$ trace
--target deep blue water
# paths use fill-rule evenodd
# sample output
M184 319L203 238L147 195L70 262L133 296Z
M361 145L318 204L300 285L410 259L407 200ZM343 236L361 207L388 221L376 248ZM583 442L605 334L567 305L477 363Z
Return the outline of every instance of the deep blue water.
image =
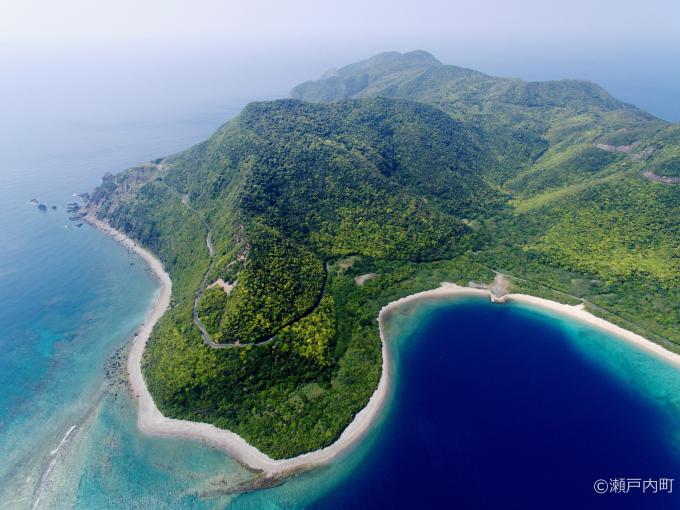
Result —
M644 494L633 489L627 494L596 494L592 486L597 479L628 478L680 478L680 451L677 436L680 426L680 377L678 370L602 332L520 306L498 306L479 299L417 305L394 318L390 336L396 344L398 379L385 416L365 446L344 461L348 466L300 480L312 494L304 496L287 487L236 501L246 508L257 508L278 495L286 508L344 509L349 508L514 508L679 508L680 493ZM322 476L339 479L332 489L314 489Z
M566 331L514 308L469 303L437 310L402 348L398 387L392 412L372 455L335 491L313 507L326 509L355 507L398 508L446 506L469 508L678 508L680 497L656 494L596 495L592 483L599 478L680 476L680 456L671 430L680 424L678 417L669 415L626 383L585 357L572 345Z

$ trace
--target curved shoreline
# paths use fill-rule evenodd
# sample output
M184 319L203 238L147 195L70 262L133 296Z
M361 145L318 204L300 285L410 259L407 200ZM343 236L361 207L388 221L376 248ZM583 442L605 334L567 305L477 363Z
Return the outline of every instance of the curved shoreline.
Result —
M142 258L160 283L160 289L149 312L134 339L128 358L128 373L132 391L138 402L138 429L148 435L196 440L204 442L224 451L248 468L262 472L266 477L278 477L285 474L329 463L349 451L363 437L375 420L387 399L392 367L390 348L386 340L385 322L389 313L407 303L426 298L446 298L458 296L491 297L488 290L465 287L450 283L442 283L440 287L410 295L389 303L380 310L378 317L380 335L382 346L382 371L378 386L363 409L358 412L336 441L325 448L287 459L274 460L232 432L209 424L165 417L157 407L146 386L141 369L142 356L153 327L169 307L172 283L160 260L144 248L120 232L101 221L89 216L85 220L96 228L109 235ZM575 319L608 332L680 367L680 355L667 350L641 336L608 322L576 306L562 304L545 299L523 294L509 294L498 300L523 303Z
M592 314L584 309L581 305L566 305L542 298L524 294L508 294L504 297L504 301L521 303L545 310L580 321L598 329L603 330L622 340L639 348L680 368L680 354L667 350L662 346L640 335Z
M145 434L156 436L180 438L202 441L224 451L248 468L259 471L269 477L276 476L328 463L345 453L365 434L385 402L390 376L390 356L384 337L382 319L380 323L383 362L381 377L378 386L366 405L354 418L334 443L325 448L287 459L274 460L232 432L209 424L165 417L157 407L148 390L141 371L141 363L144 349L154 326L169 307L172 283L160 260L147 250L119 231L100 220L87 216L86 221L141 257L159 281L160 289L149 312L134 338L128 358L128 374L132 391L138 402L138 428ZM387 311L389 304L380 312Z

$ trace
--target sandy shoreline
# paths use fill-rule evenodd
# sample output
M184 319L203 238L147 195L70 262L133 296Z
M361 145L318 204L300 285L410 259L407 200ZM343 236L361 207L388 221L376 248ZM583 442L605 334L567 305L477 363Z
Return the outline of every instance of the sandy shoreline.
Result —
M527 304L579 320L579 321L612 334L620 339L637 346L645 351L677 366L680 368L680 354L670 351L640 335L632 332L592 314L584 309L581 305L568 305L545 299L525 294L509 294L504 296L505 302L514 302Z
M392 359L385 332L385 321L389 313L407 303L426 298L444 298L458 296L490 297L489 291L444 283L438 288L410 295L390 303L382 308L378 317L382 349L382 373L377 387L365 408L358 413L336 442L325 448L288 459L274 460L248 443L237 434L208 424L167 418L157 408L147 388L142 375L141 362L145 346L154 326L169 306L172 283L162 264L155 256L126 236L101 221L89 217L85 220L136 253L145 261L160 283L159 292L149 312L134 339L128 359L128 372L132 391L138 401L138 426L141 431L150 435L189 439L202 441L224 451L249 468L261 471L267 476L274 476L328 463L350 450L364 435L376 419L386 400L391 379ZM680 356L640 336L593 315L577 306L566 305L524 294L510 294L503 297L505 301L525 303L576 319L611 333L652 353L680 367Z
M169 306L172 284L169 275L165 272L161 262L151 253L120 232L101 221L88 216L86 221L137 254L145 261L160 283L160 288L156 298L142 325L134 338L128 359L128 372L131 389L138 402L138 428L144 433L151 435L189 439L202 441L224 451L249 468L261 471L268 477L328 463L350 449L367 431L383 405L386 397L390 375L389 352L384 338L382 320L380 326L382 342L383 368L382 375L377 388L365 408L361 410L335 443L325 448L288 459L274 460L248 443L237 434L208 424L167 418L159 411L148 390L142 375L141 362L145 346L154 326Z

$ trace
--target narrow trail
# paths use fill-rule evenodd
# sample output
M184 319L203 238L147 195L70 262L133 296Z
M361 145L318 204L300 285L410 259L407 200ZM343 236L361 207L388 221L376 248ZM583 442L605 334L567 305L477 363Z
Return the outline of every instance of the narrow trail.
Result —
M170 192L179 199L182 204L204 223L206 230L206 245L209 253L210 261L202 279L201 283L196 293L192 310L192 317L193 321L201 333L204 343L213 348L233 348L242 346L237 342L230 344L219 344L214 341L202 322L198 314L198 308L199 302L207 284L208 277L213 267L215 258L215 251L212 239L212 231L209 222L196 210L191 206L188 199L168 184L161 177L161 181ZM163 160L158 163L154 163L161 174L163 170Z
M168 184L161 178L162 184L175 196L195 215L204 223L206 230L206 244L209 253L210 261L199 287L196 293L192 310L192 318L194 323L198 328L203 338L204 344L214 349L228 349L252 346L261 346L269 343L273 341L277 335L278 331L272 335L255 341L243 344L238 341L221 343L215 342L200 319L198 312L199 302L208 282L208 278L214 265L215 257L215 251L212 239L212 231L209 222L196 210L191 206L187 197L182 195ZM318 298L312 306L304 313L289 323L283 325L282 328L299 321L309 315L316 309L322 298L326 287L328 271L328 261L324 265L324 277L322 287ZM163 160L155 164L161 174L163 170Z
M243 344L238 341L229 343L219 343L214 341L202 322L198 314L198 304L207 284L208 277L214 265L215 251L212 239L212 232L209 222L197 211L191 206L188 199L170 186L162 179L161 181L174 196L204 223L206 230L206 244L210 258L210 262L195 296L192 312L193 321L200 331L204 342L208 346L215 349L226 349L265 345L273 341L278 331L272 335L255 341ZM668 347L677 345L666 338L650 331L646 328L627 319L614 312L581 297L570 294L545 284L505 272L478 262L482 266L496 273L521 281L539 286L561 295L578 301L584 305L598 311L602 314L608 314L615 317L632 330L639 330L662 341ZM289 323L282 325L284 327L299 321L313 312L318 305L325 291L328 277L328 260L324 264L324 279L318 299L306 312ZM163 160L155 165L162 174Z
M275 338L278 331L272 335L255 341L243 344L238 341L227 343L219 343L214 341L202 322L198 314L198 304L207 284L208 277L213 267L215 258L215 251L212 239L212 232L209 222L197 211L191 206L187 198L174 189L163 180L161 181L175 197L205 224L206 232L206 244L210 258L210 262L195 296L192 312L193 321L200 331L205 345L215 349L226 349L265 345L272 342ZM580 301L584 305L588 306L602 314L608 314L616 318L632 329L640 330L651 336L655 337L668 346L677 346L672 342L664 337L650 331L646 328L627 319L614 312L581 297L576 296L542 283L505 272L478 262L482 266L499 274L521 281L542 287L565 297ZM324 293L327 281L329 261L325 261L324 266L324 279L319 297L310 309L289 323L282 326L282 328L299 321L313 312L318 305ZM155 164L161 173L163 168L163 160Z
M646 171L642 174L645 179L650 181L659 183L667 185L671 185L680 184L680 177L670 176L662 176L658 175L651 171Z

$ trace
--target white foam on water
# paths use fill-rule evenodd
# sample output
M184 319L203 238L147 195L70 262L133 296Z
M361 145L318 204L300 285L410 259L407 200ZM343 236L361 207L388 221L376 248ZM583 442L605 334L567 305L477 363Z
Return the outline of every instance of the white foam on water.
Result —
M36 496L33 503L32 508L34 510L38 507L41 498L44 492L49 476L53 469L58 458L57 455L62 447L66 443L73 432L76 428L76 425L72 425L68 430L56 448L50 451L50 455L51 459L41 478L40 483L36 492Z

